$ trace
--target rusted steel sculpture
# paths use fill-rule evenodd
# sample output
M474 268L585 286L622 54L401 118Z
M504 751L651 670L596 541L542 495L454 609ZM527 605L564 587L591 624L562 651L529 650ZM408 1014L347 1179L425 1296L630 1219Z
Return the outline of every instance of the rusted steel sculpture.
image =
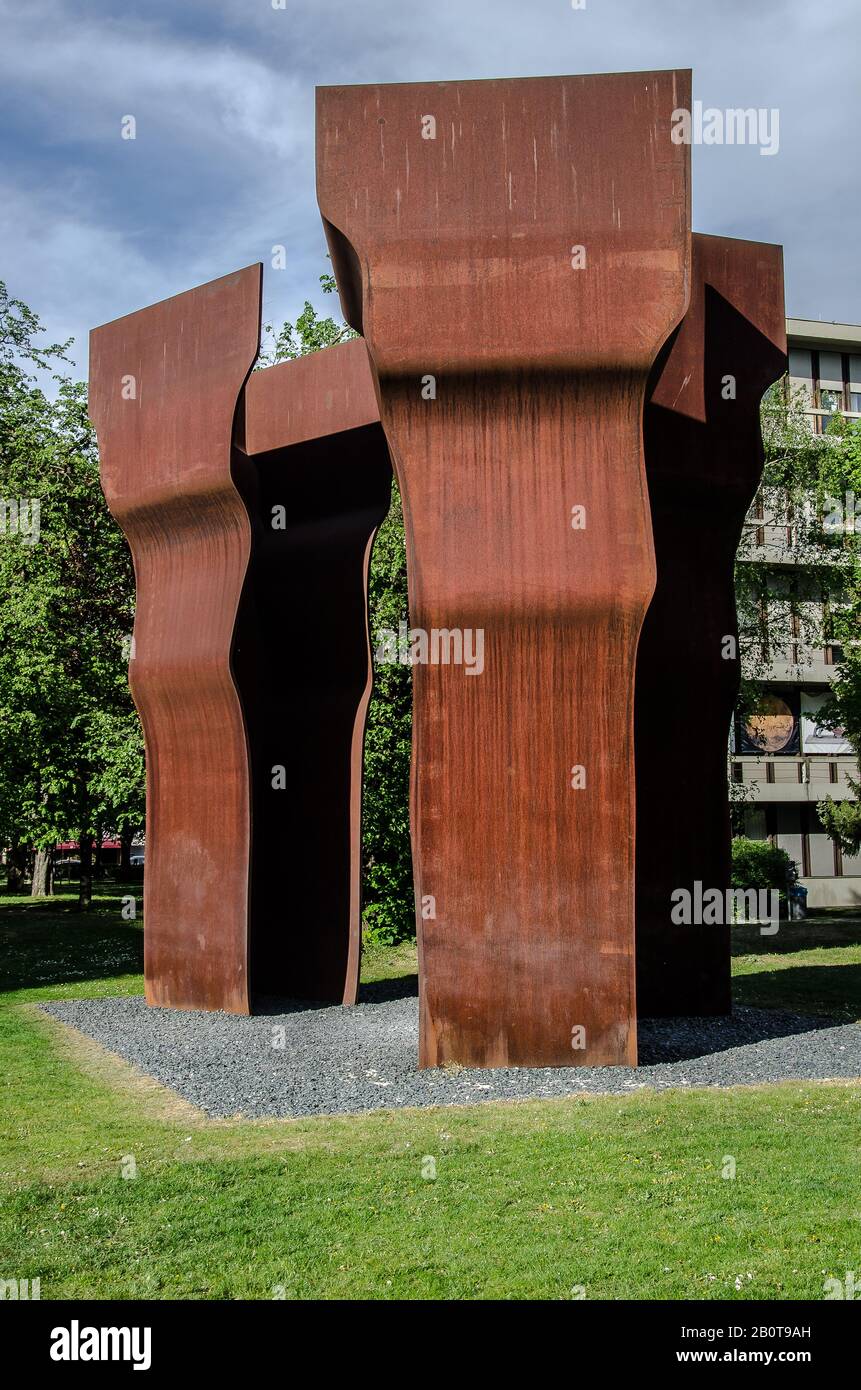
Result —
M674 890L727 887L730 873L725 741L739 680L732 560L763 467L758 401L785 366L781 248L697 235L690 239L689 148L670 139L672 113L690 105L690 74L666 73L321 89L318 94L318 194L347 319L366 339L249 375L259 346L261 267L251 267L93 331L90 406L101 444L103 490L133 549L139 595L130 678L148 748L146 989L149 1003L248 1012L264 994L355 1003L359 982L362 747L372 671L367 614L369 551L389 504L392 450L404 502L412 627L417 634L411 803L420 975L420 1064L489 1066L636 1063L636 1015L718 1013L729 1009L729 926L673 923ZM666 727L682 749L668 774Z
M100 440L103 491L131 546L138 583L131 681L147 748L146 993L149 1004L247 1013L262 992L354 1002L358 983L361 748L371 673L366 611L367 561L374 531L387 510L391 474L363 343L356 343L249 377L259 343L261 270L256 265L95 330L91 336L90 411Z
M318 193L346 317L366 338L404 502L412 625L425 631L484 630L484 671L472 677L454 664L416 666L411 816L420 954L420 1061L422 1066L635 1063L633 696L637 638L654 586L654 562L641 439L643 391L658 350L685 312L689 269L689 149L670 140L671 112L691 103L687 71L586 77L320 89L318 93Z
M725 1014L730 1011L730 923L673 923L674 891L694 892L694 883L725 893L730 881L730 836L726 764L727 740L740 679L733 568L744 519L758 487L764 460L759 411L762 394L786 369L782 247L694 234L691 302L685 319L656 372L644 420L645 453L657 566L657 586L640 637L635 691L637 795L637 997L640 1016Z

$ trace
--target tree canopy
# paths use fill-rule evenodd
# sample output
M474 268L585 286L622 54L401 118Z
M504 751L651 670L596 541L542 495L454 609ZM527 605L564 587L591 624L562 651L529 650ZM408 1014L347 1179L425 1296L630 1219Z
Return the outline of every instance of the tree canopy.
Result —
M143 742L127 683L128 643L133 621L134 583L130 556L122 534L110 515L101 492L95 435L87 417L85 386L71 379L65 354L69 344L40 345L43 329L38 317L0 284L0 499L3 525L0 534L0 837L7 845L45 847L102 833L141 829L144 809ZM36 372L51 373L57 394L50 396L38 382ZM87 875L82 872L82 894L87 895Z

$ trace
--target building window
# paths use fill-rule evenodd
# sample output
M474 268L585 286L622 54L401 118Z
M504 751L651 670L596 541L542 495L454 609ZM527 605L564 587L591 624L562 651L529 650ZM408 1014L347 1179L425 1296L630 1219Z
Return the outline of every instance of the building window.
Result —
M802 859L801 870L801 877L806 878L811 877L810 829L810 820L809 807L804 804L801 808L801 855Z
M834 388L820 388L819 395L819 405L820 409L829 413L833 414L843 409L843 394Z
M842 412L844 405L844 391L833 385L819 386L817 394L819 410L827 413L816 416L816 422L818 432L825 433L833 417Z

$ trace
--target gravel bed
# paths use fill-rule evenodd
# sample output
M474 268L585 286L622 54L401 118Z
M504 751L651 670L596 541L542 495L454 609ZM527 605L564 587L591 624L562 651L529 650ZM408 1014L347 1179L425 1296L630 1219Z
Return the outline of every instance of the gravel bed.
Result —
M141 996L59 1001L42 1005L44 1010L154 1077L211 1116L281 1117L356 1112L411 1106L466 1104L492 1100L556 1097L586 1092L620 1094L643 1088L725 1086L796 1080L861 1077L861 1026L741 1006L728 1018L639 1021L640 1067L457 1069L417 1070L418 1000L404 995L400 981L365 987L362 1003L352 1008L316 1007L272 1001L268 1011L250 1018L214 1013L149 1009Z

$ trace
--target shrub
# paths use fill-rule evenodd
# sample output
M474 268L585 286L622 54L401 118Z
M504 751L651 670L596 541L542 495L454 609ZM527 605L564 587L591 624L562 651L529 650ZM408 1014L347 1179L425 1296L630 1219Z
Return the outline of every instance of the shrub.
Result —
M774 846L767 840L754 840L738 836L732 842L732 865L731 886L735 889L777 889L785 895L787 888L798 879L797 866L784 849Z
M412 674L410 665L374 663L374 692L368 712L365 740L363 814L363 916L366 938L384 944L393 944L416 934L409 821L409 800L412 706ZM377 636L382 627L397 631L399 622L408 620L407 578L404 527L399 493L394 483L391 508L377 535L372 554L369 579L369 612L372 650L377 647Z

